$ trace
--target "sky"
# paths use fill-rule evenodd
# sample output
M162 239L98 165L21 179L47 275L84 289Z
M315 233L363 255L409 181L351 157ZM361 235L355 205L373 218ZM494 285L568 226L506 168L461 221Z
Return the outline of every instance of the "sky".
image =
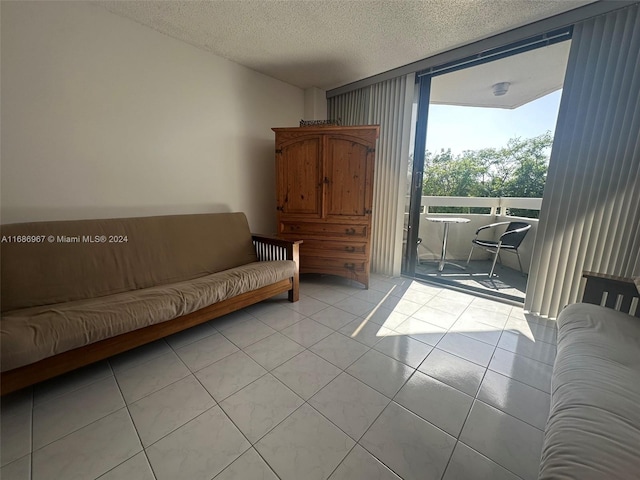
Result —
M558 90L513 110L507 109L453 106L430 104L427 131L427 151L437 152L443 149L451 148L453 154L458 154L465 150L473 150L489 147L499 148L506 145L508 140L516 136L527 138L539 135L549 130L554 134L562 89ZM413 145L413 137L410 144Z

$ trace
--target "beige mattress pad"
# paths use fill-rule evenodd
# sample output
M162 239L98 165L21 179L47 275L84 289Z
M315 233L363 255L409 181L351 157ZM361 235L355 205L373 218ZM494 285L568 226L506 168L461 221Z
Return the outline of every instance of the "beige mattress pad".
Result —
M67 351L134 330L173 319L179 316L191 313L207 306L294 276L295 266L294 261L273 261L269 262L256 262L186 281L87 299L10 311L3 314L0 326L1 370L6 371Z

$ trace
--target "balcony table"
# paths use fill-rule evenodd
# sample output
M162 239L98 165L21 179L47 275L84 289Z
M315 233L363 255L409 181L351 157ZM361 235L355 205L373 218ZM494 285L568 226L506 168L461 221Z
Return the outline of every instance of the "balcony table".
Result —
M466 218L452 217L426 217L426 220L431 222L442 223L444 224L444 231L442 248L441 257L439 261L438 271L442 272L444 268L445 264L452 265L464 270L465 267L452 262L446 261L446 251L448 235L449 228L450 224L457 223L469 223L470 219Z

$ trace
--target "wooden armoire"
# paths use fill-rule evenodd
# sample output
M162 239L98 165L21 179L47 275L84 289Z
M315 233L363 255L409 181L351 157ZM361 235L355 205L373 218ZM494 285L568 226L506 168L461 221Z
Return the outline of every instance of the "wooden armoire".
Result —
M300 272L333 274L355 280L369 287L371 227L373 191L375 144L379 134L379 126L354 126L344 127L322 126L317 127L273 128L276 135L276 169L278 236L289 239L304 240L300 247Z

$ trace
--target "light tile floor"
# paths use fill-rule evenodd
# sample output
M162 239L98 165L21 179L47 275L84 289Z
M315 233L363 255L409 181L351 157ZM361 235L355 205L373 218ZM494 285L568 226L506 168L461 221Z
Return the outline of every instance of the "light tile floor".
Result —
M549 403L550 377L556 350L556 323L522 313L522 309L405 279L374 276L369 290L337 277L303 276L300 302L293 304L279 297L1 399L1 475L3 480L45 479L172 480L221 480L240 479L325 480L416 479L427 480L536 479Z
M458 264L467 267L463 270L452 267L446 267L441 273L438 269L438 262L429 261L416 265L416 274L425 276L430 279L438 280L461 287L492 294L498 293L517 301L523 301L525 297L527 278L521 274L518 268L510 268L497 263L493 277L489 277L493 257L489 260L473 260L466 266L466 254L463 259L453 260Z

